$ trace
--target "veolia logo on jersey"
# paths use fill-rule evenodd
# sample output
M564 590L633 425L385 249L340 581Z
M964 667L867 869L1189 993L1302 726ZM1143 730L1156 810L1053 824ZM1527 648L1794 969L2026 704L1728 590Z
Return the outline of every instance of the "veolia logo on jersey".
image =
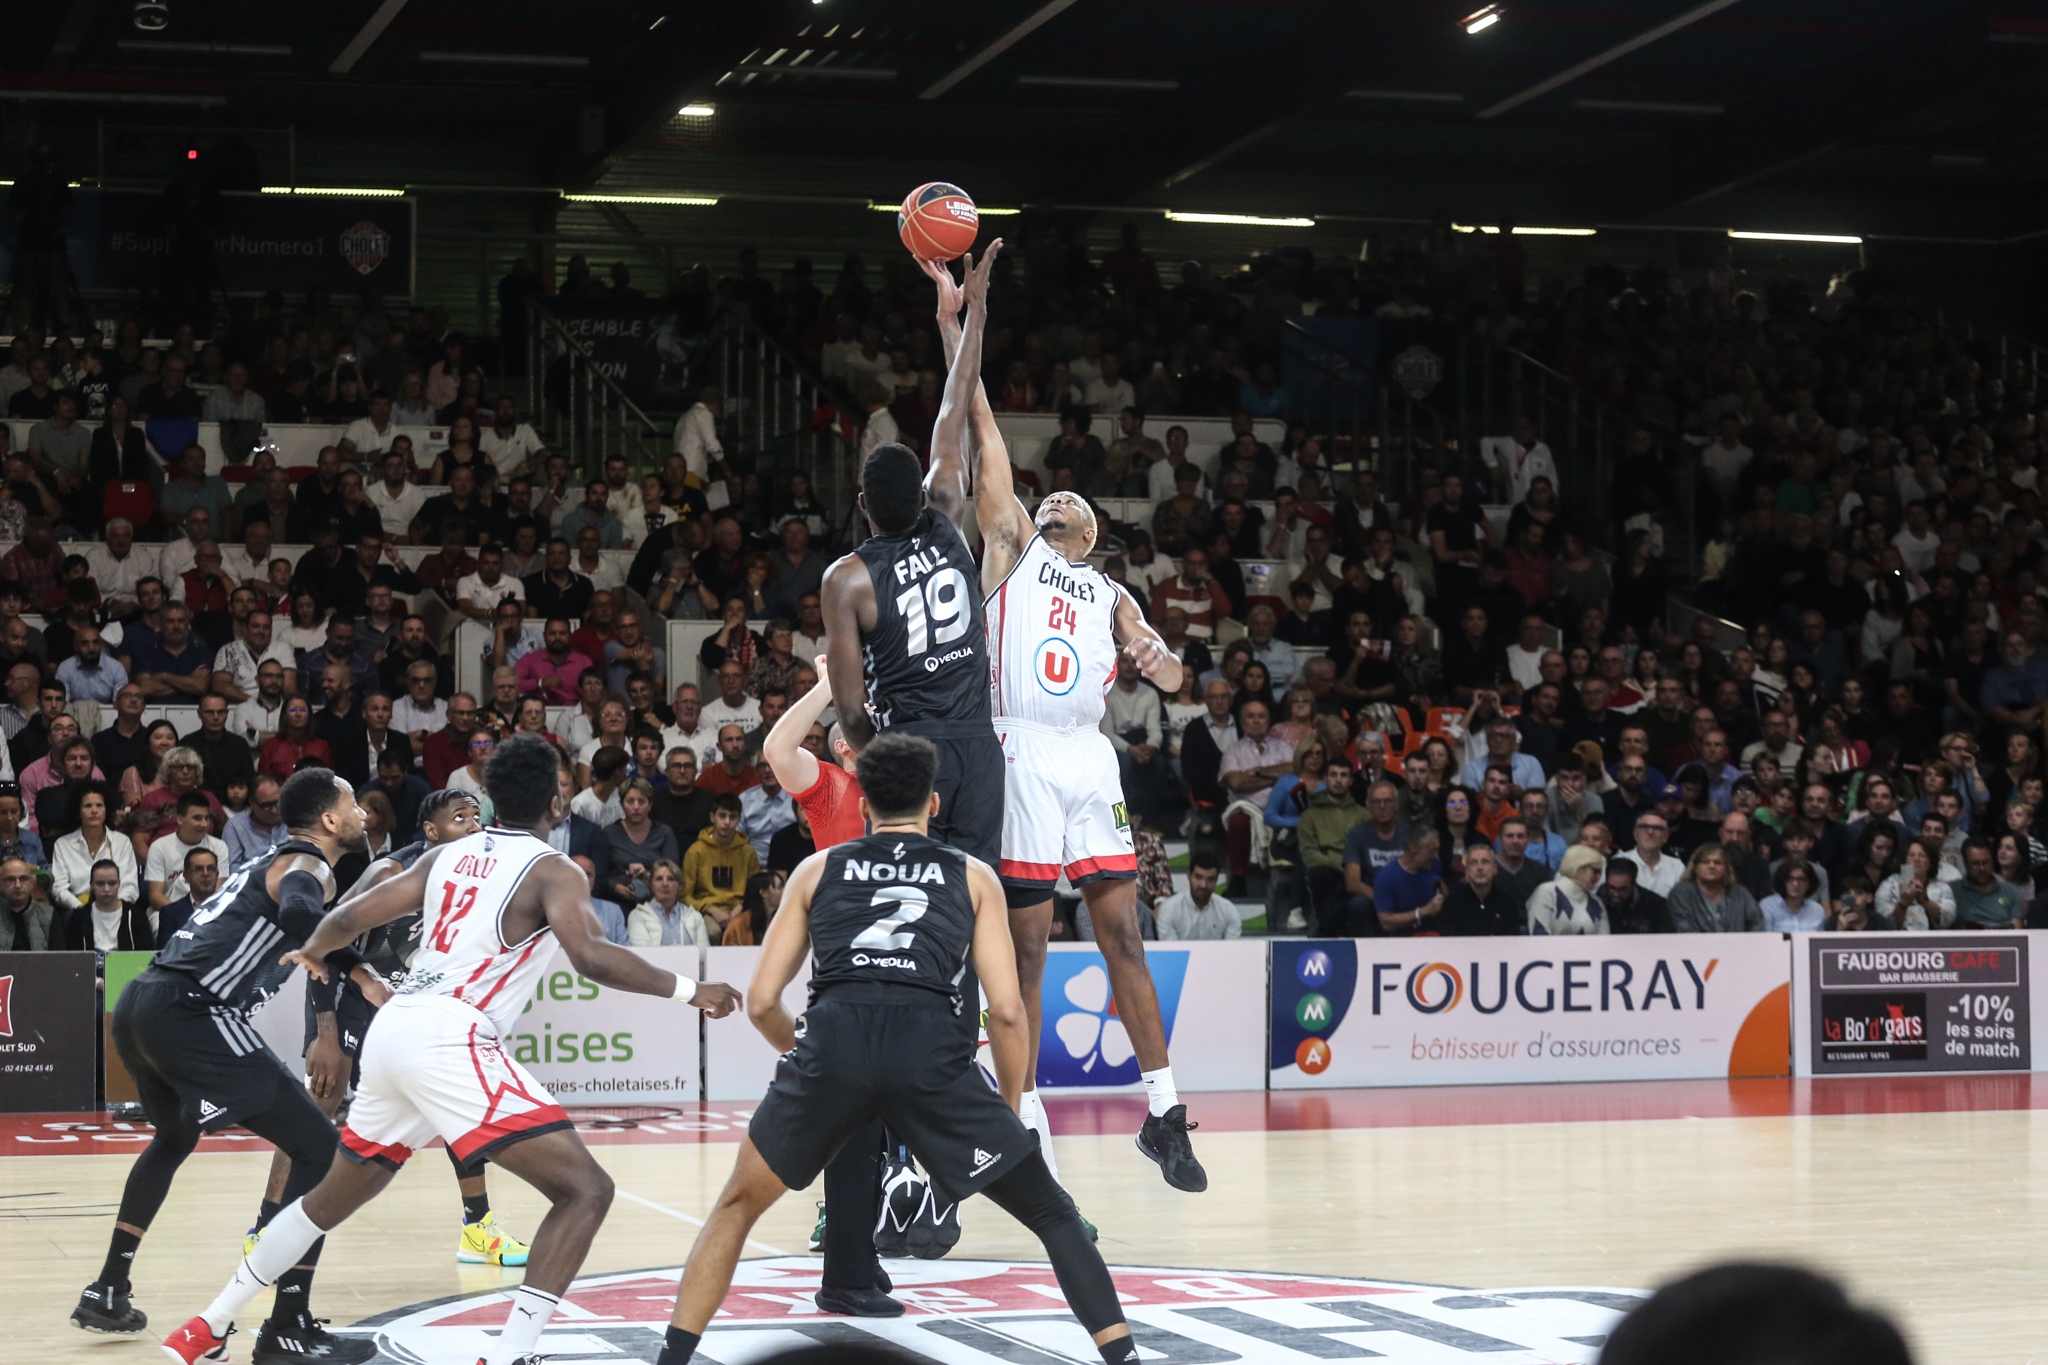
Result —
M1067 640L1055 636L1046 638L1035 652L1036 665L1034 675L1042 689L1051 695L1063 696L1073 691L1078 682L1082 670L1077 652Z
M1388 1365L1438 1365L1458 1361L1540 1360L1581 1365L1594 1360L1620 1315L1645 1295L1621 1288L1553 1286L1483 1290L1289 1273L1118 1266L1110 1271L1138 1346L1151 1361L1299 1365L1304 1361L1372 1357ZM787 1345L793 1335L809 1346L896 1351L912 1361L967 1365L1082 1359L1091 1350L1046 1264L959 1260L892 1262L890 1272L906 1315L892 1319L842 1318L820 1311L814 1300L821 1274L817 1258L788 1256L742 1261L720 1312L704 1336L704 1357L746 1361ZM543 1345L554 1352L623 1360L648 1360L659 1350L681 1271L672 1267L587 1276L572 1285ZM450 1360L476 1355L478 1341L501 1330L509 1310L501 1287L381 1314L346 1331L375 1336L387 1359Z

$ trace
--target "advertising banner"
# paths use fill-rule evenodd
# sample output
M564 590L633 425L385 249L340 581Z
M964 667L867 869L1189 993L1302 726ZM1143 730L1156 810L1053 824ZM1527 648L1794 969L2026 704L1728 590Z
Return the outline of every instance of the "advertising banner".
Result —
M1179 1090L1190 1092L1263 1088L1266 946L1258 941L1147 945L1147 956ZM1049 1093L1137 1089L1142 1087L1139 1065L1112 994L1103 957L1091 944L1051 944L1042 990L1043 1026L1035 1082ZM772 1079L777 1054L741 1014L706 1023L706 1097L712 1101L759 1100ZM705 977L746 989L759 958L759 948L708 948ZM801 1015L808 997L808 962L783 997L790 1013Z
M1794 1054L1799 1076L1901 1072L2028 1071L2034 1067L2028 933L1820 933L1803 936L1796 949Z
M668 408L688 407L696 398L691 381L691 353L704 339L689 334L693 329L672 304L650 299L610 299L572 295L549 298L545 305L566 330L589 350L598 367L642 407Z
M416 200L410 197L270 194L226 192L206 208L213 261L226 290L240 295L276 290L296 296L317 283L338 294L373 286L394 297L413 295ZM65 225L68 261L80 289L133 288L155 285L169 268L174 228L164 195L144 190L73 189ZM14 232L0 232L0 275L11 276ZM9 224L6 189L0 187L0 227Z
M105 953L101 968L104 983L102 1024L105 1077L104 1098L108 1105L140 1101L134 1081L114 1046L111 1029L113 1012L123 991L153 960L154 953L147 951L117 951Z
M1178 1088L1190 1092L1263 1088L1263 1023L1266 944L1255 940L1144 945ZM1104 959L1091 943L1050 944L1041 997L1043 1023L1035 1083L1049 1093L1141 1089L1140 1066L1111 991Z
M97 1105L96 1036L97 961L94 952L0 952L0 1112L87 1111Z
M505 1049L570 1108L615 1105L672 1104L700 1098L700 1012L678 1002L605 988L578 975L560 953L553 969L537 980L534 996L504 1040ZM304 974L296 971L254 1018L253 1025L277 1055L298 1073L304 1040ZM656 965L700 980L699 950L693 947L631 949Z
M1789 1057L1790 950L1783 935L1761 934L1273 941L1271 945L1270 1086L1275 1089L1448 1085L1786 1075Z

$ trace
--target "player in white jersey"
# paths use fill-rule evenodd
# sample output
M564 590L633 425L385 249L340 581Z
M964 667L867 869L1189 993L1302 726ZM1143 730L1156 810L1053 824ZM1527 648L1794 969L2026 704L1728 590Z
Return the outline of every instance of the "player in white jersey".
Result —
M1148 680L1171 693L1179 688L1182 666L1128 595L1085 561L1097 538L1096 518L1085 499L1065 491L1046 496L1033 517L1015 494L1009 456L984 393L977 390L973 418L979 457L977 520L985 540L981 569L991 650L994 725L1005 756L1005 814L999 874L1005 886L1034 1057L1042 1025L1040 994L1051 924L1053 887L1063 871L1083 897L1147 1091L1149 1113L1136 1142L1174 1188L1201 1192L1208 1181L1186 1135L1192 1126L1175 1091L1161 1015L1141 943L1136 912L1136 862L1115 750L1099 728L1122 649ZM926 262L939 292L938 321L951 364L979 372L986 313L986 270L970 272L964 292L946 267ZM1050 1162L1052 1132L1029 1074L1019 1114L1038 1131Z
M485 1359L489 1365L532 1362L540 1333L581 1264L611 1200L612 1186L547 1090L503 1049L501 1038L525 1008L559 941L580 975L614 989L681 999L722 1018L740 1002L730 986L689 981L607 942L590 902L588 881L581 868L549 847L548 834L568 813L558 793L558 751L537 736L521 735L498 746L484 774L498 824L428 851L408 870L352 898L328 914L304 948L323 972L325 953L407 913L422 911L427 928L404 985L380 1013L361 1056L362 1082L333 1165L317 1188L279 1212L214 1304L164 1340L166 1353L189 1365L222 1344L234 1316L318 1239L383 1190L412 1151L440 1136L465 1160L483 1155L547 1194L552 1206L533 1239L524 1282L516 1292L505 1327Z

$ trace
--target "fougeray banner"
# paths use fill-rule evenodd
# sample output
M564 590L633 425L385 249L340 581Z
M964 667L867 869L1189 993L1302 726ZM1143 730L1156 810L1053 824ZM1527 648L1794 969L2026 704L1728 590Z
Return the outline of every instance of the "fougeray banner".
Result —
M2008 1070L2031 1071L2037 1055L2032 1036L2030 934L1857 933L1804 935L1795 968L1798 1001L1794 1054L1799 1075Z
M1787 1075L1789 1054L1790 949L1780 934L1450 938L1273 941L1270 981L1270 1086L1279 1089L1764 1076Z

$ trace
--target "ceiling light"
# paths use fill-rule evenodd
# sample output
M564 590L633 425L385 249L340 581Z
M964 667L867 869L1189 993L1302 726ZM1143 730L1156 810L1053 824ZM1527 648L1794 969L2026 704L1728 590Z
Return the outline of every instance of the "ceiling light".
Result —
M453 51L423 51L418 54L420 61L432 64L448 64L569 68L584 68L589 66L590 60L588 56L555 54L525 54Z
M718 106L711 104L687 104L676 111L676 118L709 118L718 111Z
M665 23L668 17L667 15L662 15L657 17L649 27L650 32L658 29Z
M1461 93L1381 89L1355 89L1345 92L1348 99L1372 99L1402 102L1433 103L1462 103L1465 97Z
M1510 235L1521 236L1554 236L1587 237L1596 235L1597 229L1573 227L1515 226L1510 229ZM1470 234L1475 232L1487 235L1500 235L1501 227L1492 225L1479 226L1454 223L1450 225L1454 232Z
M1496 25L1502 18L1502 7L1496 4L1490 4L1461 19L1460 24L1468 35L1476 35Z
M1587 110L1601 111L1654 113L1707 116L1718 115L1724 112L1724 107L1716 104L1598 99L1574 99L1574 107Z
M1181 87L1177 80L1165 79L1112 78L1046 75L1020 75L1015 78L1015 84L1022 86L1137 90L1142 91L1174 91Z
M1799 242L1847 245L1861 245L1863 240L1860 236L1746 231L1730 229L1727 234L1730 238L1748 240Z
M833 65L780 65L764 63L743 63L732 67L733 71L747 74L873 80L894 80L898 74L897 70L887 68Z
M1215 213L1168 211L1163 215L1170 221L1194 223L1273 227L1306 228L1315 226L1315 219L1307 217L1273 217Z
M571 193L562 196L566 201L584 203L659 205L678 206L714 206L719 202L716 197L680 195L637 194Z
M395 188L282 186L265 186L260 188L263 194L281 195L344 197L403 197L405 190Z

